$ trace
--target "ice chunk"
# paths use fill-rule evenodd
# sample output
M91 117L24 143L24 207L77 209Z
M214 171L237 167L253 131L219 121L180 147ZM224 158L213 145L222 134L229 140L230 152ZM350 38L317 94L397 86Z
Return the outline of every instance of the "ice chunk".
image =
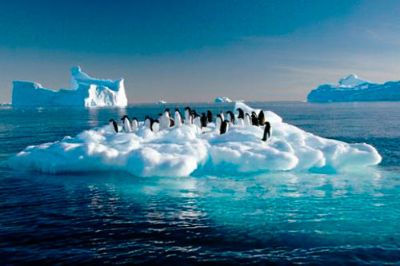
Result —
M214 102L217 103L229 103L233 101L229 98L227 97L217 97Z
M209 129L202 131L194 125L183 125L179 127L153 132L143 126L143 121L137 132L125 133L115 133L108 125L103 127L85 131L72 138L67 136L61 141L28 147L10 159L8 163L11 168L46 172L47 173L65 173L103 171L124 171L136 176L183 176L209 174L243 174L255 172L276 171L302 171L315 170L324 171L324 169L343 171L379 164L382 158L375 148L367 144L351 144L314 135L292 125L286 123L276 114L270 111L265 111L266 119L272 123L272 137L266 142L260 141L263 134L263 128L254 126L240 126L232 125L226 134L220 135L211 122ZM235 107L240 107L246 112L254 110L243 103L237 103Z
M81 71L81 67L73 67L71 70L71 89L61 89L57 91L45 88L43 88L41 84L35 82L19 81L13 81L12 106L71 106L94 107L103 107L108 106L123 107L127 106L128 101L125 92L124 83L124 79L114 80L110 80L96 79Z
M383 84L374 83L360 78L356 74L352 74L339 80L338 84L325 84L319 86L308 94L307 99L310 102L340 102L363 101L400 101L400 81L390 81Z

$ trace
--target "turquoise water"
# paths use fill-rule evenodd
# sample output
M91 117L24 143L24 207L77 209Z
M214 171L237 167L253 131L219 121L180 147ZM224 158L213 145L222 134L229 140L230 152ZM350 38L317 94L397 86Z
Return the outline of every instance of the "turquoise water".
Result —
M200 176L185 178L140 178L121 173L95 173L76 175L48 175L15 171L5 167L4 163L8 158L29 145L58 140L67 135L74 135L86 129L107 123L109 118L128 114L143 118L145 114L158 114L162 107L158 105L143 105L131 106L125 110L111 109L22 109L0 108L0 256L4 264L31 263L98 263L146 263L171 264L178 261L186 263L261 263L272 262L285 264L300 263L371 264L400 263L400 156L400 107L398 103L315 104L299 103L255 103L251 106L274 110L286 121L316 134L349 142L366 142L375 146L383 157L382 165L351 174L270 173L248 176ZM198 110L211 108L215 111L232 109L232 105L194 104Z

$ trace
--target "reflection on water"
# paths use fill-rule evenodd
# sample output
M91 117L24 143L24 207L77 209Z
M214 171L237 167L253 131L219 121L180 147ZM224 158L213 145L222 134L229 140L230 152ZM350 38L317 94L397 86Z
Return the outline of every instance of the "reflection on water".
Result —
M396 104L325 105L261 103L256 106L276 111L286 120L316 134L352 142L365 142L373 144L382 155L384 160L381 166L354 173L330 174L285 172L238 176L200 176L184 178L139 178L119 172L96 173L77 175L49 175L12 171L1 166L4 160L29 145L58 140L67 135L74 135L85 129L107 123L110 117L117 118L126 112L142 119L145 114L156 115L162 106L135 106L123 109L48 110L0 109L0 240L0 256L3 264L29 263L38 265L64 263L73 264L155 263L164 264L186 263L280 263L379 264L400 262L400 183L398 146L400 134L398 129L400 110ZM199 111L211 108L215 112L233 106L201 105ZM389 113L393 114L382 121L378 119Z

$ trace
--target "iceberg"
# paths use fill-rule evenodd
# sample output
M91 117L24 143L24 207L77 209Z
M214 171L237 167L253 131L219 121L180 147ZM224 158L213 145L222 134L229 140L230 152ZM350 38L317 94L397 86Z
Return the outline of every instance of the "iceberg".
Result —
M308 102L341 102L364 101L400 101L400 81L391 81L381 84L371 82L360 78L356 74L352 74L339 80L338 84L324 84L319 86L308 94L307 98Z
M57 91L51 89L43 88L41 84L35 82L21 81L13 81L12 105L17 107L26 106L38 106L42 107L47 106L71 106L94 107L125 107L128 103L125 91L124 83L124 79L114 80L93 78L83 72L79 66L71 68L71 89L61 89Z
M17 170L38 171L54 174L61 173L72 173L106 171L120 171L129 173L135 176L145 177L152 176L198 176L212 174L222 175L227 174L242 174L277 171L302 171L335 172L360 169L380 163L381 157L374 147L365 143L349 144L344 142L320 137L287 123L283 122L281 117L270 111L265 111L265 116L272 126L272 137L266 142L260 140L263 134L263 128L255 126L232 125L227 133L220 135L214 124L210 123L205 131L192 124L174 127L156 132L151 131L140 122L138 130L128 133L117 133L108 125L84 131L74 137L66 137L59 141L27 147L7 161L8 166ZM257 111L241 102L235 104L235 111L238 106L246 112Z
M232 101L230 98L226 97L219 97L215 98L214 102L217 103L231 103Z

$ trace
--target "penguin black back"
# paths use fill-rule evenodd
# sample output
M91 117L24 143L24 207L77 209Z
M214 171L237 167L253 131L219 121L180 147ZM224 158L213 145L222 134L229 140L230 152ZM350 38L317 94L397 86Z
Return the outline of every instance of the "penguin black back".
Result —
M220 126L220 133L221 135L226 133L228 129L229 125L229 121L228 120L224 120L224 122L223 120Z
M240 108L235 109L237 110L239 114L238 115L238 119L244 119L244 111Z
M253 111L251 117L251 121L253 126L258 126L259 124L258 118L256 113Z
M200 120L201 121L201 125L202 129L203 127L207 127L208 119L208 118L205 113L202 113Z
M271 132L271 124L267 121L266 120L265 125L263 136L262 141L267 141L268 138L270 138Z
M258 116L258 121L260 126L264 125L266 121L265 116L263 110L261 110Z
M233 112L231 111L227 111L227 113L226 111L227 115L230 120L229 123L230 121L233 125L235 122L235 117Z
M111 123L116 134L117 132L118 134L118 127L117 122L113 119L111 119L110 118L109 123Z
M211 111L209 110L207 110L207 119L208 123L211 123L213 120L213 115Z

